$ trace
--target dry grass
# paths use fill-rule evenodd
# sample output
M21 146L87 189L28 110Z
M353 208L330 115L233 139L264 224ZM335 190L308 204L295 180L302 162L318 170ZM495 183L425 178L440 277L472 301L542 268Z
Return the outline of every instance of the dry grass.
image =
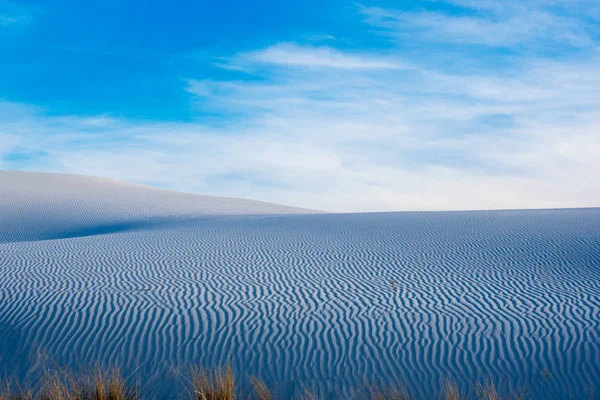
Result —
M108 371L97 367L84 374L77 376L67 371L62 371L46 374L35 392L18 385L8 383L0 384L0 400L138 400L142 398L138 386L129 384L118 368ZM273 400L277 398L264 381L255 377L248 377L252 391L249 396L243 396L231 367L227 364L226 368L202 369L193 370L189 382L193 392L185 396L173 394L172 398L199 400ZM523 390L519 391L507 386L499 386L490 380L482 381L471 387L471 396L461 390L455 381L447 379L442 382L439 399L446 400L528 400L531 398ZM356 397L368 400L410 400L415 398L408 391L404 385L388 386L367 385ZM296 399L301 400L318 400L324 397L306 388Z
M321 396L318 395L316 391L307 388L305 389L304 389L303 393L298 396L296 400L320 400Z
M116 368L109 373L97 367L95 371L91 376L91 381L87 387L88 391L84 394L88 397L82 397L86 400L136 400L140 398L141 394L139 389L137 386L128 384L121 374L120 370Z
M197 369L192 372L192 382L195 400L234 400L239 397L236 392L235 376L232 371L229 365L224 369L220 367L211 370L203 369Z
M141 398L140 392L136 386L128 384L117 367L109 373L100 368L96 368L89 373L79 376L67 371L47 373L36 393L31 390L24 390L19 386L13 387L9 384L5 384L0 390L0 400L137 400Z
M528 400L529 398L524 390L516 390L511 387L509 387L505 390L506 394L502 394L503 390L502 390L490 380L487 380L482 383L477 383L475 387L475 391L476 395L479 400Z
M274 400L274 396L272 394L270 390L264 381L258 378L252 376L248 378L253 389L256 400Z
M271 400L277 399L267 384L259 378L252 376L247 377L253 392L247 397L243 397L235 380L235 376L228 365L225 369L221 368L217 368L211 371L204 369L197 369L192 371L193 400L234 400L238 399ZM302 393L295 398L298 400L319 400L323 398L314 391L309 389L305 389Z
M444 379L442 386L443 400L459 400L467 398L458 387L456 383L450 379Z
M0 400L33 400L33 391L29 389L25 389L18 385L14 387L10 382L6 382L0 385Z

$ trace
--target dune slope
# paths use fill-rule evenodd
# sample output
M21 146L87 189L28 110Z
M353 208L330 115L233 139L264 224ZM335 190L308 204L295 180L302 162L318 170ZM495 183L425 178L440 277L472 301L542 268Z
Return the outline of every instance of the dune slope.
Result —
M134 229L149 228L160 224L218 215L260 215L314 213L315 211L250 200L180 193L104 178L79 175L10 171L0 171L0 241L38 240L93 235Z
M119 364L126 373L143 380L145 393L166 398L181 381L175 370L194 364L210 366L230 362L239 375L261 375L285 400L308 385L332 398L346 399L353 388L369 380L383 383L401 380L424 399L436 398L432 390L447 375L465 386L484 376L527 386L537 399L585 398L600 383L600 209L481 212L322 214L251 201L178 194L96 178L2 172L0 176L0 373L34 374L45 359L72 366L94 363Z

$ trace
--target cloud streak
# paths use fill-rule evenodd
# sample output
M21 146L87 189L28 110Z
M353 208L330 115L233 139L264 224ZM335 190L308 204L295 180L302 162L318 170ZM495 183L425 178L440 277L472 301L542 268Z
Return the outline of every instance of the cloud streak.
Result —
M204 76L183 76L187 91L200 116L209 113L218 117L187 122L145 123L108 116L86 117L51 117L34 108L11 103L0 104L0 114L13 116L0 121L0 152L4 168L25 168L101 175L185 191L250 198L331 211L377 211L567 207L600 206L600 188L595 183L600 166L600 62L596 40L583 17L557 15L543 3L533 2L525 9L515 3L454 1L448 6L461 7L469 16L458 16L440 10L421 12L361 8L361 16L367 16L366 32L375 27L391 41L383 47L350 51L338 48L283 42L230 55L221 67L234 72L229 79L211 79ZM480 51L466 52L447 44L518 48L504 57L501 67L490 66ZM406 35L423 44L424 52L433 45L445 62L407 50L396 41ZM538 41L557 41L571 49L569 55L552 56L540 51ZM547 23L537 28L517 27L535 14ZM34 161L18 161L33 153ZM526 42L527 56L520 52Z
M382 29L382 32L402 40L420 40L437 43L441 42L456 45L479 45L510 48L525 48L529 50L540 50L548 46L562 45L580 47L586 47L594 44L595 19L596 7L590 12L590 3L586 3L585 11L580 10L580 15L574 15L578 7L567 7L565 1L551 2L538 2L534 1L520 2L509 0L505 2L460 0L448 2L460 8L459 13L446 13L438 11L420 11L412 12L391 10L374 7L364 7L362 11L369 24ZM555 7L562 5L561 13L556 13ZM539 47L532 49L531 44Z
M24 7L11 2L0 0L0 28L4 28L7 29L29 24L31 21L31 15L33 10Z
M373 55L359 54L347 54L329 47L300 46L293 43L280 43L261 50L245 53L238 57L236 61L246 64L268 64L286 67L317 68L348 69L395 69L406 68L406 66L396 61Z

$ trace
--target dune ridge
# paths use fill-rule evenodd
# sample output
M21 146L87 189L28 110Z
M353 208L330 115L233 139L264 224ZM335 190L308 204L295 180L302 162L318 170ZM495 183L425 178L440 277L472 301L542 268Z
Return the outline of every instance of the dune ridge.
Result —
M25 374L35 368L35 354L44 353L63 365L97 362L120 365L124 371L143 375L151 393L163 394L178 384L172 368L188 365L222 365L228 361L241 374L260 376L290 397L307 385L336 398L347 398L350 389L365 378L383 382L406 381L412 391L423 398L433 398L432 388L446 376L465 386L483 376L527 386L537 399L585 398L600 379L600 209L475 212L340 214L314 214L262 203L231 200L228 205L198 202L205 197L152 197L136 200L133 194L115 196L103 202L88 201L91 192L106 193L104 183L88 182L87 195L54 189L34 210L41 188L25 189L17 185L0 190L0 352L6 360L32 360L20 373ZM67 235L97 225L118 227L113 231ZM146 192L135 185L118 193Z
M25 241L54 239L110 233L126 230L149 228L160 225L222 215L264 215L317 213L316 211L251 200L181 193L105 178L81 175L14 171L0 171L0 205L2 221L0 228L0 241Z

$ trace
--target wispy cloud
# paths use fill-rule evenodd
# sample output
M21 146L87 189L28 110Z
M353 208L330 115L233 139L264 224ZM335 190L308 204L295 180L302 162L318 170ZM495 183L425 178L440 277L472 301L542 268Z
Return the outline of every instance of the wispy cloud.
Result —
M200 193L247 197L331 211L359 211L600 206L600 187L595 184L600 164L600 55L595 48L598 44L583 17L558 15L544 3L533 1L526 9L513 2L455 0L451 3L470 15L457 16L441 11L421 12L419 18L406 22L404 10L362 9L370 24L385 32L394 44L401 34L421 39L424 48L433 45L444 62L415 54L402 46L354 50L282 42L262 49L250 49L228 56L228 67L239 66L227 79L185 76L186 88L200 114L212 111L220 118L208 119L200 117L192 123L154 123L103 116L93 118L44 116L43 111L8 103L0 104L0 114L12 116L0 120L0 155L4 153L4 167L37 169L94 174ZM488 66L485 53L451 49L446 43L518 47L527 41L527 52L504 52L502 67ZM545 38L573 48L574 54L549 55L537 50ZM508 33L533 13L542 12L548 19L545 26ZM18 154L37 154L35 162L18 163ZM482 32L488 28L499 30L491 37Z
M0 28L4 27L5 28L15 27L28 24L30 23L32 16L33 10L17 4L8 1L0 0Z
M593 44L592 33L595 25L586 21L591 16L585 10L583 15L572 15L564 12L559 14L553 12L553 6L565 2L518 2L510 0L506 2L459 0L448 2L461 8L460 12L422 11L412 12L398 11L374 7L364 7L362 11L371 25L384 29L385 33L397 37L402 40L425 40L431 42L442 42L456 44L473 44L502 47L523 46L530 45L533 40L544 46L559 43L581 47Z
M316 68L353 69L392 69L405 68L405 65L395 60L375 55L345 53L329 47L302 46L292 43L280 43L265 49L244 53L235 58L234 63L240 64L268 64L289 67Z
M51 118L29 113L29 123L19 122L19 148L23 151L46 151L39 168L102 175L183 190L255 198L334 211L555 207L599 205L600 193L593 171L600 170L600 124L599 85L582 86L598 77L589 67L573 64L533 65L517 77L454 76L420 71L405 81L394 76L374 84L367 77L312 77L308 86L294 73L277 82L259 83L235 82L205 82L210 88L199 93L212 104L234 111L239 108L254 110L250 116L224 125L210 126L203 123L144 124L114 119ZM576 78L554 79L556 72L568 68ZM327 92L319 99L314 97L315 87ZM194 94L193 81L189 89Z

